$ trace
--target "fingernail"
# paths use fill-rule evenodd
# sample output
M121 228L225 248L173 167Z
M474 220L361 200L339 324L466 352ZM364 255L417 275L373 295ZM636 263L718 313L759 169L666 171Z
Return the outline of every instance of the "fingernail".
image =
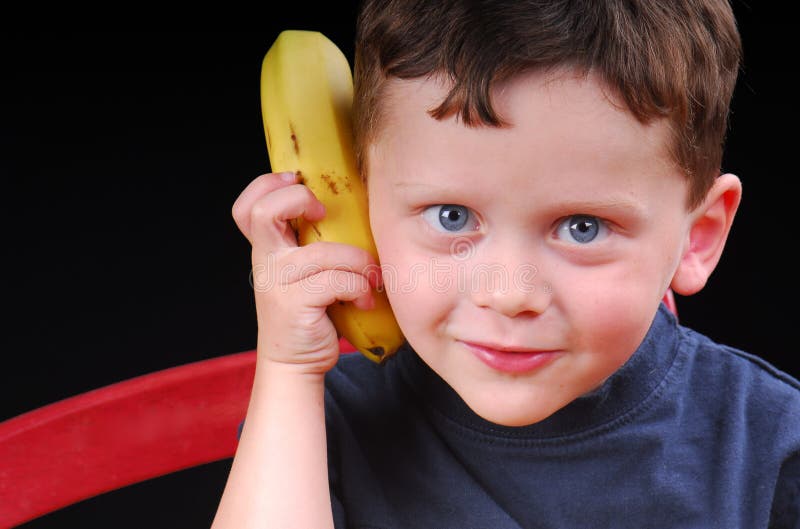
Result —
M295 174L292 172L281 172L280 175L281 179L287 182L294 182L295 180Z
M376 290L380 292L383 286L383 280L381 276L380 270L377 269L370 266L366 271L366 276L371 287Z

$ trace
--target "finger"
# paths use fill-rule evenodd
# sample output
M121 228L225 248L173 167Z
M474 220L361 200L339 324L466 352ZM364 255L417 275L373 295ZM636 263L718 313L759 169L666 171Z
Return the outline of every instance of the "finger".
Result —
M251 232L251 219L250 212L253 206L260 198L276 189L293 184L296 180L296 174L289 172L282 173L269 173L261 175L257 177L249 183L236 199L232 207L231 212L233 218L237 226L244 236L252 243Z
M302 302L307 306L323 308L337 302L354 302L358 308L369 309L374 306L372 287L367 279L363 275L343 270L329 269L307 277L295 283L293 287L299 290L298 296L303 298Z
M283 254L274 272L280 276L276 278L276 283L287 284L299 281L328 269L343 270L363 275L374 289L381 285L381 274L380 267L371 253L359 247L349 244L325 241L317 241Z
M293 247L297 246L297 242L289 220L302 217L310 221L315 221L324 217L325 211L324 207L309 188L300 184L295 184L273 190L257 199L250 211L250 230L251 242L256 253L270 253L282 248Z

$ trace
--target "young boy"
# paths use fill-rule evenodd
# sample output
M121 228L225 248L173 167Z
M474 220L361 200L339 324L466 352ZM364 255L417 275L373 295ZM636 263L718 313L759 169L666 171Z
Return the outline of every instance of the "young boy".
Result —
M701 290L719 260L742 194L737 176L719 173L729 104L738 69L741 42L726 0L522 1L367 0L359 16L355 68L355 133L360 172L368 183L371 225L380 257L385 289L407 342L386 365L374 365L360 355L339 356L336 333L324 311L337 298L369 307L372 287L367 271L376 263L362 250L333 243L298 248L287 220L301 216L314 220L325 215L319 201L290 174L266 174L252 181L233 206L233 217L252 245L254 266L273 256L279 266L322 265L314 284L329 287L311 292L297 275L279 288L255 293L259 328L258 359L250 407L214 527L493 528L658 527L727 528L799 527L800 521L800 383L756 357L717 343L680 325L661 300L669 290L688 296Z

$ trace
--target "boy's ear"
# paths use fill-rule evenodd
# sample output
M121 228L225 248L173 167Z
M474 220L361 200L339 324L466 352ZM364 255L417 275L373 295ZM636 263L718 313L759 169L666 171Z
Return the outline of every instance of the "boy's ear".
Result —
M741 198L742 188L739 178L732 174L723 174L718 177L701 204L690 213L690 227L686 239L682 256L672 280L671 287L674 292L686 296L694 294L702 289L719 261Z

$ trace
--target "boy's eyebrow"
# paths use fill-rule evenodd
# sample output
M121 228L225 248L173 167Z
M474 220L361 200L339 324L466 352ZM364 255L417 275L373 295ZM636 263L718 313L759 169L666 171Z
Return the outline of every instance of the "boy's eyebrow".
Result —
M439 186L432 185L431 183L425 182L403 181L393 183L394 187L431 187L436 188ZM442 189L444 188L439 187Z
M431 191L438 192L449 192L458 190L458 187L437 185L429 182L411 181L400 181L393 184L394 189L405 188L420 188Z
M596 200L566 200L559 203L559 207L577 212L586 211L590 212L597 211L622 211L631 216L643 217L646 213L646 209L641 203L629 200L625 197L609 196L611 197L603 197Z

